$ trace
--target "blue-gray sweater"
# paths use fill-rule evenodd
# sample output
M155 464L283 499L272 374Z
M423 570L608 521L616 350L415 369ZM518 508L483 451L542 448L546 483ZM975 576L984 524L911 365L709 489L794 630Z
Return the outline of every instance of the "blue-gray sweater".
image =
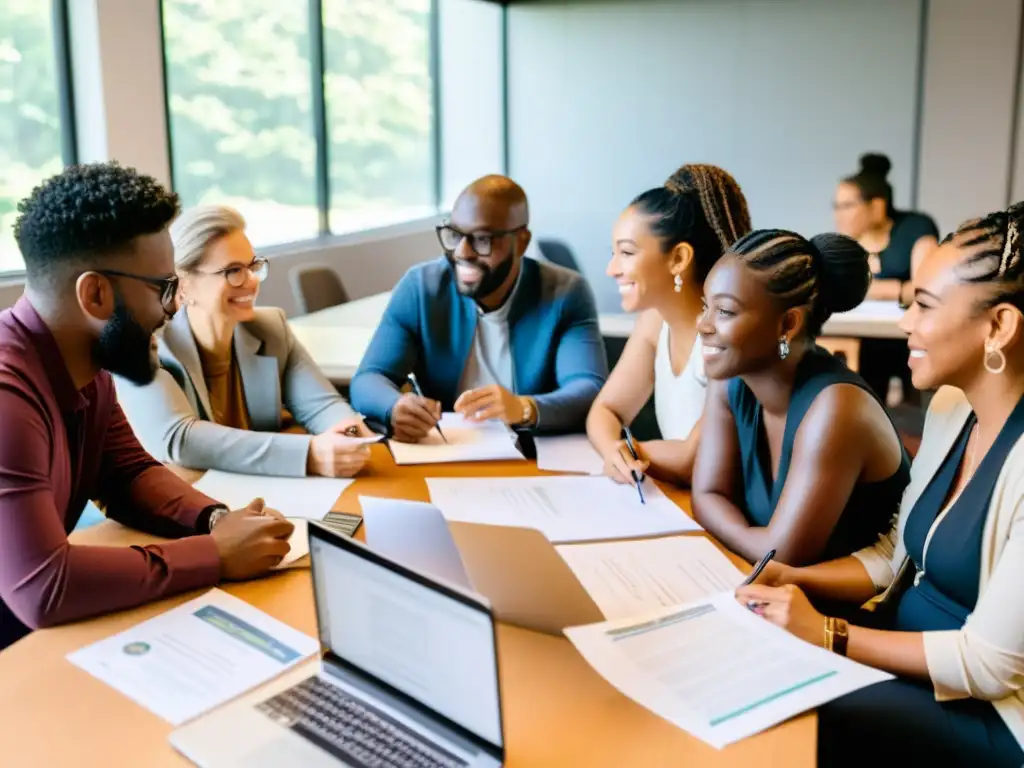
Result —
M515 394L533 396L538 406L538 432L582 432L589 409L607 376L607 359L599 328L593 296L585 280L577 273L530 258L522 258L520 283L513 297L508 319ZM440 401L445 411L452 411L466 362L472 350L478 316L475 301L459 294L452 269L444 257L411 268L395 288L387 309L351 384L350 401L366 418L390 426L391 411L410 372L414 372L426 397Z

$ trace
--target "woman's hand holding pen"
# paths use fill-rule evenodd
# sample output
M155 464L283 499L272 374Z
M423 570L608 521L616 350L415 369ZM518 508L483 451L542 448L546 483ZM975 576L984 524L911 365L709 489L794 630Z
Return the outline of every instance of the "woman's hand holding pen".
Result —
M633 458L626 440L620 440L604 455L604 474L617 483L622 484L635 485L633 473L642 478L647 473L650 463L641 443L635 441L634 446L637 452L637 459Z
M813 645L822 646L824 639L823 629L825 617L815 609L801 589L791 584L779 587L766 586L762 584L751 584L737 589L736 598L741 604L778 626Z
M307 474L326 477L352 477L362 469L370 458L370 450L367 445L353 444L351 437L341 432L331 430L316 436L310 441L307 459Z

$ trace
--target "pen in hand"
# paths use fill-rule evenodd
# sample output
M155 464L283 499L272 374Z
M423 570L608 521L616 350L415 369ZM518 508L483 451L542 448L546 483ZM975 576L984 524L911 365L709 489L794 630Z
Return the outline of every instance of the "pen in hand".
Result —
M773 549L768 551L754 567L750 574L743 581L740 586L746 586L752 584L776 554L776 550Z
M639 456L636 449L631 431L628 426L624 426L623 429L627 447L633 459L639 462ZM641 485L646 477L635 470L631 470L631 474L637 489L641 503L645 505L646 503Z
M418 397L425 399L425 398L416 378L415 374L410 372L407 376L407 379ZM439 424L434 424L442 440L447 444L448 442L440 428Z
M775 555L777 550L773 549L768 551L754 567L749 575L742 582L740 587L751 585L758 577ZM766 602L750 600L745 604L749 610L758 615L764 617L766 608L768 604Z

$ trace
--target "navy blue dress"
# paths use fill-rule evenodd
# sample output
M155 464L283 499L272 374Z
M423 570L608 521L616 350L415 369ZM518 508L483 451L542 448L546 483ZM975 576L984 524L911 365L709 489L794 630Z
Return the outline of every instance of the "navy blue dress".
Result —
M947 504L975 422L973 413L939 470L912 509L903 531L904 543L918 574L914 585L900 596L890 629L915 632L960 630L978 600L983 530L995 484L1008 455L1024 431L1024 399L1017 406L958 498L953 502L926 544L928 533ZM867 749L866 744L899 745L905 766L909 758L925 764L941 760L944 765L1024 766L1024 753L991 703L973 699L936 703L931 684L901 679L871 686L832 702L819 711L819 765L841 764L855 756L877 766L881 749Z
M813 347L799 363L788 408L777 476L772 480L771 460L761 416L761 405L746 384L738 377L728 383L728 402L735 421L741 454L744 497L743 513L752 526L764 527L769 524L783 490L789 471L795 437L804 416L819 393L827 387L837 384L852 384L875 396L864 381L841 361L819 347ZM877 541L880 534L888 531L898 511L902 494L909 480L909 459L904 451L900 466L892 476L882 481L856 484L821 556L823 561L848 555Z

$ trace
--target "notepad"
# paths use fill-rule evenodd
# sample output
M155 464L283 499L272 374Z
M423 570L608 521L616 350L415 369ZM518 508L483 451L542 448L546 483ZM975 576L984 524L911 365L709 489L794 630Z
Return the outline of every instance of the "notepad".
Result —
M420 442L413 444L390 440L389 446L396 464L401 465L413 465L506 460L526 460L517 447L515 433L499 421L473 422L456 413L444 413L439 425L444 434L443 439L436 429L430 431Z
M650 480L644 484L646 504L640 504L635 487L617 484L605 477L555 476L551 477L476 478L426 478L431 500L450 521L534 528L556 543L607 539L636 538L699 530L700 526L675 504Z
M340 496L354 480L346 478L328 478L316 477L290 478L271 476L239 474L210 469L195 484L195 488L233 510L244 508L255 498L263 498L267 506L278 511L287 518L321 519L334 507Z

